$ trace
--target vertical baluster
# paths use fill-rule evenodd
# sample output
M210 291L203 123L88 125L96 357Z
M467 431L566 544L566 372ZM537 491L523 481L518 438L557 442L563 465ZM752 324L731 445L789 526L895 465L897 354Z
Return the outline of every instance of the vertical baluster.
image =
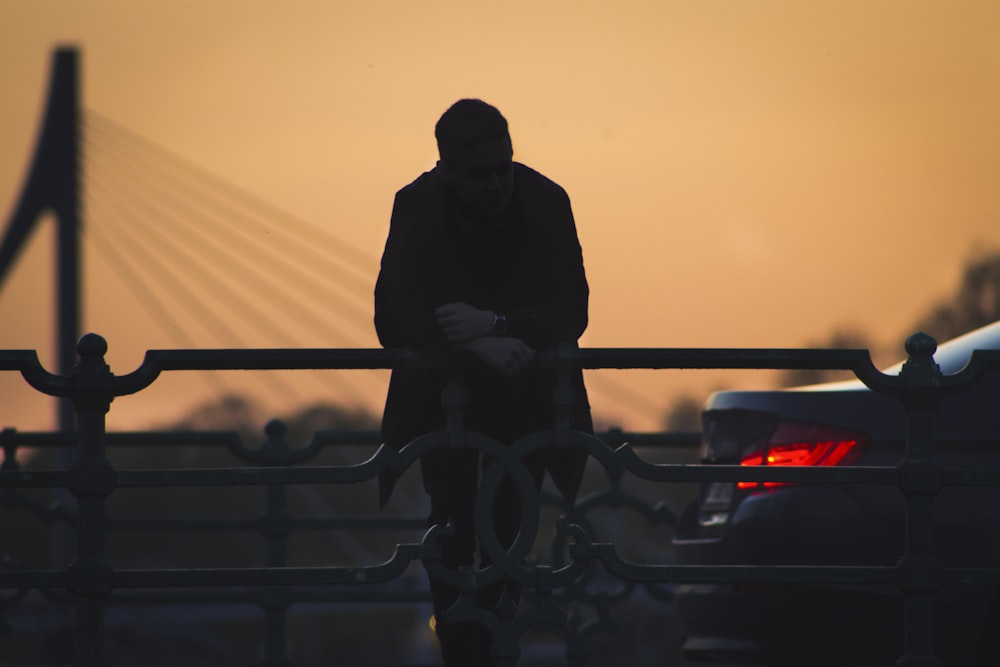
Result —
M904 397L907 415L906 456L900 467L900 487L905 496L905 549L900 565L899 586L904 595L904 654L897 663L903 667L941 667L941 662L934 654L934 595L942 586L942 567L934 554L932 525L934 496L941 488L941 466L934 459L934 416L940 396L936 388L940 386L941 372L933 358L937 343L929 335L917 333L910 337L905 344L909 357L900 374L907 388Z
M288 537L291 529L287 506L287 487L279 484L271 484L266 487L266 508L261 524L266 546L266 567L271 568L282 568L287 566L287 555ZM272 586L262 591L261 606L265 614L265 665L288 665L287 650L287 616L290 605L290 594L286 586ZM272 420L265 427L266 438L262 451L264 462L273 465L290 465L290 451L286 438L287 428L281 420Z
M110 383L112 375L103 357L107 350L107 343L98 335L88 334L81 338L77 347L80 358L71 376L71 397L77 413L78 457L71 469L70 488L78 503L77 551L75 560L69 568L70 589L76 599L77 617L77 633L75 667L104 667L104 620L106 600L112 591L113 572L105 557L106 518L105 500L115 488L115 472L105 457L105 420L112 398Z

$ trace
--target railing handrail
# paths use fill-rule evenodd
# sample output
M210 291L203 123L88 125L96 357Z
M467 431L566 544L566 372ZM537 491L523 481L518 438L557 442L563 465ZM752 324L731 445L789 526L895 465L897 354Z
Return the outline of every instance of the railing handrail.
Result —
M148 470L112 468L104 450L119 436L106 432L105 416L114 398L148 388L162 372L184 370L375 369L446 366L448 358L406 350L342 349L150 350L137 370L116 377L104 361L107 343L92 333L79 340L80 361L69 376L50 374L31 350L0 351L0 371L19 371L38 392L73 399L78 415L78 431L72 435L79 457L70 470L1 470L0 483L3 489L66 488L78 499L78 559L66 570L36 570L0 573L0 588L67 588L74 594L78 611L77 659L86 664L100 664L103 609L115 589L168 586L244 586L285 587L391 581L414 562L421 561L436 575L477 588L506 575L532 588L542 601L535 614L519 621L521 631L533 622L550 621L562 613L549 600L553 590L573 584L591 563L600 563L608 573L633 583L774 581L899 584L906 610L906 653L899 664L934 665L932 594L946 584L1000 584L1000 568L945 568L934 556L931 532L933 497L944 485L1000 485L1000 470L944 469L934 458L933 414L941 398L965 390L987 372L1000 369L1000 351L975 351L965 370L944 377L933 360L936 342L920 333L907 340L908 359L897 376L878 372L867 350L635 348L580 348L565 346L539 354L536 363L563 373L571 369L781 369L804 368L850 370L871 390L898 398L906 408L907 433L903 461L897 466L785 467L649 463L625 439L609 446L610 440L568 431L565 422L555 419L551 443L582 448L614 478L626 471L639 478L659 482L754 481L896 485L906 498L906 535L901 562L891 566L853 567L806 566L648 565L624 561L612 543L594 542L581 525L565 522L560 529L569 545L569 561L558 567L530 567L517 562L521 542L494 555L495 566L462 574L442 570L436 555L437 526L431 528L420 543L400 544L390 560L366 567L286 567L283 538L270 549L268 567L171 570L114 570L104 557L105 499L114 489L182 485L265 485L269 490L269 513L284 512L283 487L290 484L356 482L374 479L385 470L404 471L430 449L454 445L455 428L420 437L397 452L382 445L363 463L343 466L295 466L281 429L272 430L260 451L236 447L262 467ZM521 457L550 441L545 433L528 437L506 448L475 434L464 432L458 421L459 446L473 446L487 453L518 480ZM518 651L511 627L494 618L499 658L509 659ZM5 452L32 438L7 429L0 436ZM494 466L483 479L486 496L495 491L500 469ZM268 656L283 659L283 638L269 636ZM522 526L535 525L522 501ZM488 549L496 549L488 529L480 533ZM490 514L477 511L477 520L492 528ZM56 447L57 441L38 434L37 443ZM469 611L464 601L454 609L459 618ZM161 444L173 436L159 435Z

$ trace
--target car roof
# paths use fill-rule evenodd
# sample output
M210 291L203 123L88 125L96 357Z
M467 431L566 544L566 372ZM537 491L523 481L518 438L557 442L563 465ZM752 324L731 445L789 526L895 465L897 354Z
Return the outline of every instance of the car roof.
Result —
M952 339L940 345L934 355L935 361L944 375L950 375L960 372L969 362L973 351L979 349L987 350L1000 349L1000 320ZM791 388L792 391L843 391L867 389L860 380L854 379L844 381L827 383ZM902 361L882 371L889 375L898 375L904 362Z
M965 368L969 361L973 351L979 349L987 350L1000 349L1000 320L955 338L940 346L934 356L942 372L947 375L955 374ZM896 366L901 368L901 363Z

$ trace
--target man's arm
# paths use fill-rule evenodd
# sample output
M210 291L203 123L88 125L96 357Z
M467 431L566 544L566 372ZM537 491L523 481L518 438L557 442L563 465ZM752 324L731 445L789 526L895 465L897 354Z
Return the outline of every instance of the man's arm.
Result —
M445 337L423 301L421 290L419 253L423 251L424 245L419 236L420 230L416 228L417 221L415 204L404 189L396 195L391 216L390 227L375 288L375 326L380 343L385 347L434 348L445 345Z
M474 356L504 376L513 376L526 369L534 359L534 350L521 340L513 337L499 336L493 327L494 312L480 309L463 302L443 304L435 310L436 321L450 344L456 349Z

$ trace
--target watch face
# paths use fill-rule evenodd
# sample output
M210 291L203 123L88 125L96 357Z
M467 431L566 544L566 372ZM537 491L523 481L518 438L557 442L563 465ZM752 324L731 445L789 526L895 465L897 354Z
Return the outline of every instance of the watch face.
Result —
M493 328L496 333L501 334L506 333L507 325L507 320L505 316L501 315L495 315L493 321Z

